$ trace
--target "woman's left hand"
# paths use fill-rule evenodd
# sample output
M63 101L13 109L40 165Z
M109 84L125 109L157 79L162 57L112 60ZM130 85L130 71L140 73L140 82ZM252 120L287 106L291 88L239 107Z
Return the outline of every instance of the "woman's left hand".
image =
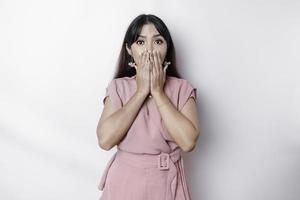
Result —
M150 57L150 61L152 64L152 68L150 74L150 89L152 96L155 96L161 94L164 90L163 91L165 81L166 79L166 70L168 66L169 65L164 66L164 68L162 68L162 64L159 52L154 50L151 54Z

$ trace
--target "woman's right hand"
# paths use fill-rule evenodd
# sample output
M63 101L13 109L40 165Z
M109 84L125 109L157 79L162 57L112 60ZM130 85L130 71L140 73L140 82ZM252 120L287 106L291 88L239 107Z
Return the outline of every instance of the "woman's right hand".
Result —
M146 96L149 94L150 90L150 72L152 65L149 58L150 58L150 53L146 51L145 51L143 52L142 52L139 58L139 60L137 64L136 71L137 93L138 92Z

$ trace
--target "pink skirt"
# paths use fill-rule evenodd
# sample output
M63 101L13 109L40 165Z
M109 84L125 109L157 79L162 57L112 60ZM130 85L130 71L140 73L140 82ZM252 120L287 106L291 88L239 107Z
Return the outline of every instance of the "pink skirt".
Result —
M186 179L183 162L180 149L177 149L173 152L169 153L162 153L157 155L129 153L118 148L118 150L109 161L103 174L99 185L98 186L99 190L102 191L102 195L99 200L191 200L190 191Z

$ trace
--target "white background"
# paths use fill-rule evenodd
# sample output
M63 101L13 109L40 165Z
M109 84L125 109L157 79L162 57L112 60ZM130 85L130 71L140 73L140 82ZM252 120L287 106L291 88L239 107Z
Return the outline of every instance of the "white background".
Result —
M185 155L184 160L194 200L300 200L300 56L300 2L296 0L252 1L240 0L170 1L114 1L68 0L38 1L0 0L0 167L0 200L94 200L99 198L101 193L97 188L101 175L108 160L116 149L105 151L98 147L96 135L96 126L103 107L102 102L107 84L112 78L125 32L130 22L138 15L142 13L158 15L167 25L173 38L177 53L179 72L198 89L198 103L203 131L195 150Z

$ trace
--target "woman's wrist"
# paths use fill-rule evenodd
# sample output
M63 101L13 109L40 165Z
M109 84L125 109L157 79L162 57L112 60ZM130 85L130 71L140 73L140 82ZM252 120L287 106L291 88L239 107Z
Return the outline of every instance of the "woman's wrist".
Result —
M171 103L169 99L165 93L154 93L153 96L155 100L156 104L158 108L163 107L163 106L168 104Z
M162 103L156 107L160 108L168 104L170 104L170 101L169 101Z

